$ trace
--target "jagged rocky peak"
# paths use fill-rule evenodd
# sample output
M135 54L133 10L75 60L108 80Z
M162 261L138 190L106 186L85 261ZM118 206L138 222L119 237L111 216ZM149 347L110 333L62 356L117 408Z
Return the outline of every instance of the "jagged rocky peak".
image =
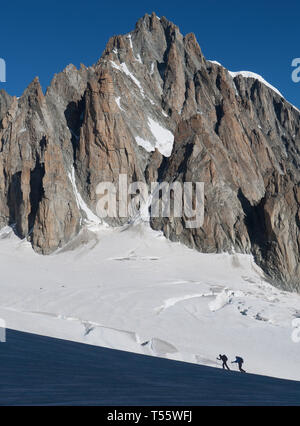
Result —
M8 94L7 94L5 90L1 89L0 92L0 120L1 120L8 110L13 101L13 97Z
M159 18L153 13L140 18L132 32L111 38L98 62L94 66L77 68L71 65L55 76L44 96L37 78L32 82L19 100L0 90L0 225L11 224L20 238L28 238L37 252L47 254L62 246L75 237L85 224L87 218L95 220L96 186L103 181L117 182L120 173L126 173L129 181L205 182L205 212L203 226L191 230L186 225L187 218L156 218L151 220L151 226L164 232L167 237L204 252L230 252L251 253L273 283L294 289L299 288L300 215L299 211L300 113L262 78L252 73L232 73L217 63L206 61L194 34L182 35L177 26L163 17ZM127 220L118 217L109 221L113 225L123 223Z

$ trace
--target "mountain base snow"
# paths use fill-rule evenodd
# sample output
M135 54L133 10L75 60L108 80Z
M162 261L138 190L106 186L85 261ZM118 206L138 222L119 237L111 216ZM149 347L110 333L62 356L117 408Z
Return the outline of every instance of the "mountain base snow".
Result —
M154 231L142 222L132 226L114 229L100 225L84 228L78 237L63 249L49 256L42 256L35 253L27 241L20 241L9 227L0 230L0 255L1 283L0 316L6 323L7 328L117 349L211 366L217 366L216 356L226 353L230 361L237 355L244 357L246 370L253 373L290 379L300 380L299 359L299 345L292 340L292 320L300 315L300 295L285 292L268 284L250 255L232 254L202 254L177 243L170 242L159 232Z

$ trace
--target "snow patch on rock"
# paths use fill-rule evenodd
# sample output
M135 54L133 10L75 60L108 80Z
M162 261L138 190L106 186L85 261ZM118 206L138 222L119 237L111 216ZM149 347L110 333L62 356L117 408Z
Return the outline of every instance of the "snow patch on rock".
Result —
M118 106L121 111L125 111L124 110L121 106L120 101L121 97L119 96L120 97L116 97L115 100Z
M152 133L156 139L156 147L159 151L160 153L166 157L170 157L173 147L174 140L174 136L171 131L167 129L162 126L157 122L150 118L148 118L148 121L150 129Z
M143 64L140 54L139 54L136 56L136 60L141 64Z
M155 143L144 139L139 136L136 136L135 139L138 145L142 146L146 151L151 152L157 148L162 155L166 157L170 156L173 148L174 136L171 131L165 128L153 119L148 116L148 125L151 132L155 139Z
M130 46L133 51L133 47L131 34L130 33L127 37L129 40Z
M152 62L151 65L150 71L150 75L153 75L154 71L154 62Z
M144 91L141 84L137 78L130 72L127 66L124 62L119 65L117 65L114 61L110 61L113 67L114 68L120 71L125 73L126 75L130 77L137 87L139 88L142 95L144 98Z
M85 213L87 223L97 224L101 224L102 223L101 219L92 212L83 199L80 194L77 187L75 177L75 171L73 166L71 170L68 175L70 180L72 184L73 190L78 208Z
M135 139L138 145L144 148L147 152L151 152L155 150L155 148L151 142L144 139L139 136L136 136Z

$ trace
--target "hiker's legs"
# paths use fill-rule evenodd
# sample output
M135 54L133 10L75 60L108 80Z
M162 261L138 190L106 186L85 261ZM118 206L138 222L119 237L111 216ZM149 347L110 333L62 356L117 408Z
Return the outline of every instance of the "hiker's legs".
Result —
M223 368L227 367L226 368L228 369L226 370L230 370L227 364L227 362L224 362ZM226 367L224 367L224 366L225 366Z
M241 372L245 372L245 370L243 370L242 365L241 363L238 364L239 368L240 373Z

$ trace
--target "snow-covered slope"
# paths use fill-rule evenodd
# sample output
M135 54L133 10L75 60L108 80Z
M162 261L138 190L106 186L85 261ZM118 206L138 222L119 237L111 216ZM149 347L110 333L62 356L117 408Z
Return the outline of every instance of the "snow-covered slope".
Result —
M299 405L300 383L261 376L229 372L214 368L150 357L57 339L9 330L7 343L1 347L0 356L1 373L0 378L0 405L58 405L147 406L158 406L239 405ZM144 413L148 415L151 408L144 407ZM113 412L112 408L107 408L107 412ZM129 424L138 423L136 419ZM197 413L193 413L193 420ZM138 424L143 423L142 418Z
M152 231L144 222L127 228L112 229L99 226L86 227L76 239L62 250L50 256L40 256L33 252L30 244L17 238L9 227L1 230L0 241L1 294L0 305L0 317L6 321L8 328L119 349L215 366L217 354L225 352L231 359L240 354L245 360L245 369L255 373L300 380L299 361L299 346L291 340L292 319L300 315L300 295L284 292L269 285L264 280L261 272L248 255L202 254L167 240L159 233Z

